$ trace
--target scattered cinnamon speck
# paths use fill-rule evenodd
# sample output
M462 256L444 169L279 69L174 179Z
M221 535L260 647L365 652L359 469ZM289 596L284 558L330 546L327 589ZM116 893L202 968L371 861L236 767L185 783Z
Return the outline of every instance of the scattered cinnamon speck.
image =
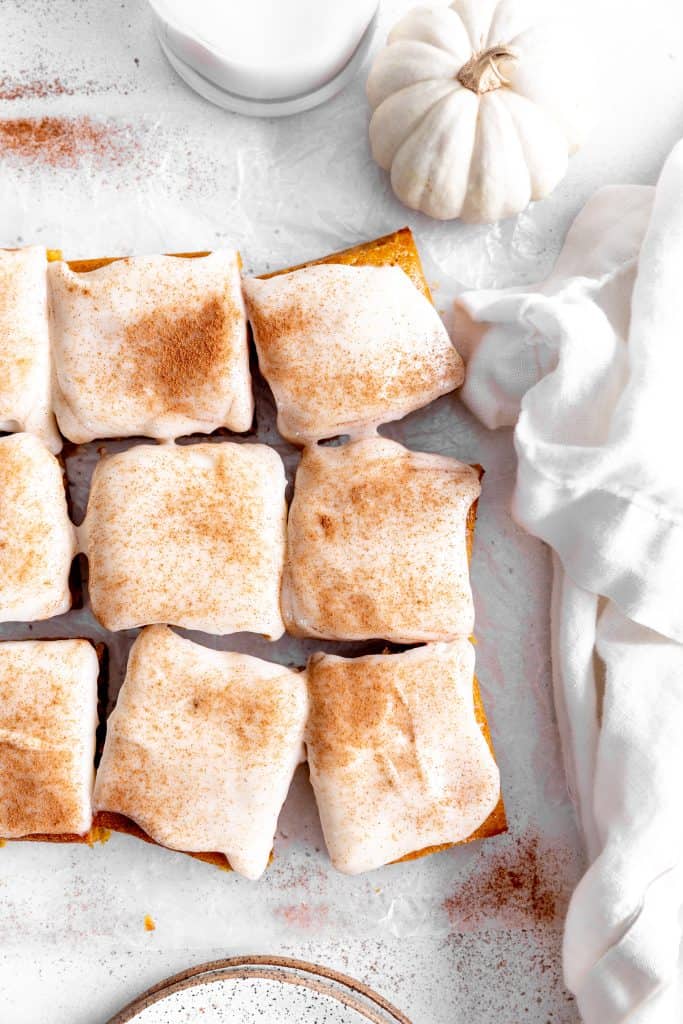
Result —
M303 929L315 929L325 924L328 918L329 909L325 904L317 905L304 902L304 903L278 907L277 912L289 925Z
M39 66L31 70L35 77L29 79L6 76L0 78L0 101L6 102L21 101L28 101L36 99L48 99L57 97L90 96L115 91L126 95L127 91L122 87L130 83L123 83L120 79L112 82L100 82L94 79L81 79L71 84L56 76L51 78L46 67Z
M554 924L563 918L573 880L570 869L571 852L566 847L553 847L542 842L538 835L533 834L516 838L491 857L483 851L482 864L443 904L452 926L457 930L463 931L494 924L515 928Z
M327 876L321 865L317 863L307 861L305 865L297 866L277 857L270 868L269 876L275 879L279 891L303 891L309 893L319 890L325 884Z
M72 96L77 91L72 87L67 86L62 80L57 77L51 79L37 80L26 82L5 77L0 80L0 100L11 101L51 97L56 96Z
M26 118L0 120L0 151L5 158L12 157L23 162L36 162L56 167L75 167L85 158L100 164L116 161L121 162L131 148L131 144L119 127L84 116L74 118L60 117Z
M146 931L151 932L156 930L156 925L153 919L150 915L146 915L144 919L144 926Z

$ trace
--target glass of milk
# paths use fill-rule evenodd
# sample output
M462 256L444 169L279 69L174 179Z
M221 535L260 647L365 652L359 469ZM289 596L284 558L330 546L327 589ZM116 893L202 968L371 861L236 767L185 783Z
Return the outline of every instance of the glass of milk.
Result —
M280 116L311 108L334 95L352 78L365 56L373 34L379 0L150 0L162 49L179 75L201 95L229 110L259 116Z

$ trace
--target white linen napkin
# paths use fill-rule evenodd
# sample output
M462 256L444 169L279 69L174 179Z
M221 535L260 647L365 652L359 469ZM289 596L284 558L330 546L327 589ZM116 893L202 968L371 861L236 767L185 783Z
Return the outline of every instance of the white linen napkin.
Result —
M552 275L539 287L465 293L456 303L453 340L469 361L463 399L489 428L512 424L519 464L512 513L520 524L554 548L554 583L551 620L555 700L569 787L575 800L591 865L570 900L564 943L565 979L587 1024L680 1024L683 1017L683 501L683 143L676 145L655 188L620 185L599 190L575 220Z

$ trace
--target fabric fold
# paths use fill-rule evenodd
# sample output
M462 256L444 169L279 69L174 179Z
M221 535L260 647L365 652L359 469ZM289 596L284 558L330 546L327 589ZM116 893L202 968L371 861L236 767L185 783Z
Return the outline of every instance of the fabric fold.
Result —
M683 929L683 818L680 814L680 781L683 777L683 468L678 441L683 433L679 397L683 367L683 288L679 280L683 263L683 144L678 144L667 161L657 187L616 186L599 190L575 219L553 271L544 283L527 288L465 293L455 305L454 342L467 355L468 371L462 397L475 414L490 428L513 424L518 467L512 512L518 523L553 548L552 648L555 701L567 776L591 864L572 897L566 924L564 951L565 976L587 1024L651 1023L683 1019L680 958Z

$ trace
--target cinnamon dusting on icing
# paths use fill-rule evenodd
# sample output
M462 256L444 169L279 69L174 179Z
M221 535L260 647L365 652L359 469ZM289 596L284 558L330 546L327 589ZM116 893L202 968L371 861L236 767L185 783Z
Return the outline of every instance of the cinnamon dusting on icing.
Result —
M56 459L38 439L29 434L19 433L0 438L0 621L27 621L44 619L67 611L71 604L69 573L75 547L73 528L68 518L62 471Z
M60 261L50 264L51 317L55 379L55 409L63 435L79 444L96 438L144 435L166 440L194 432L209 433L222 426L239 431L250 429L253 411L245 312L241 296L238 255L232 250L219 250L199 258L185 259L166 256L143 256L120 259L86 273L81 272Z
M45 518L47 511L31 492L31 467L27 464L23 446L6 444L0 446L0 514L4 522L0 523L0 566L4 588L22 588L32 583L36 585L44 574L46 553L41 540L46 529ZM0 613L2 609L2 586L0 586Z
M379 663L375 662L374 673L364 659L335 662L316 656L313 661L310 686L314 696L308 728L309 741L314 748L318 768L323 771L330 767L346 767L352 763L359 750L373 746L386 729L398 742L392 753L392 764L405 779L407 771L421 775L419 760L415 755L415 731L409 708L401 696L401 676L405 671L400 660L384 664L391 673L385 685L367 685L371 673L379 681ZM394 789L396 777L383 771L382 755L379 751L375 757L381 781L380 788Z
M176 307L162 308L125 327L125 339L133 356L132 391L162 395L164 407L192 414L192 398L197 389L220 377L231 354L230 334L226 328L228 321L234 323L239 313L232 307L228 308L215 297L210 297L196 310L186 311L181 299Z
M278 423L281 434L299 444L347 433L355 435L377 424L397 419L461 385L463 377L463 362L451 343L436 310L405 273L397 267L361 267L329 264L310 266L265 280L245 279L244 292L262 372L271 386L278 408Z
M391 440L375 437L337 447L315 446L305 449L298 471L288 526L288 548L282 601L285 620L290 633L336 639L384 639L406 643L466 636L472 632L473 615L466 542L468 512L480 489L477 473L472 468L447 457L409 451Z
M89 562L89 588L93 611L106 627L113 630L162 621L219 634L248 630L276 638L284 632L278 605L285 537L285 476L281 458L266 445L228 443L154 447L142 444L100 462L93 477L83 534Z
M251 317L254 327L258 332L260 344L265 352L269 352L277 346L281 338L292 334L302 336L320 327L320 313L295 294L291 300L279 306L261 308L256 301L251 305Z
M219 851L226 856L234 870L258 878L269 862L277 819L301 754L307 709L306 681L300 673L250 656L208 649L178 636L165 626L144 629L132 647L125 681L108 724L107 738L97 777L95 796L96 809L120 813L136 822L157 843L189 852Z
M310 697L310 710L306 737L310 774L328 849L335 867L352 874L372 869L422 850L467 839L488 816L500 796L499 772L474 714L473 697L474 652L467 639L450 644L434 644L393 655L372 655L352 660L318 653L310 659L307 671Z
M98 663L94 650L86 640L4 642L0 644L0 835L10 838L39 834L59 835L87 833L91 822L91 791L95 741Z
M50 365L46 275L46 250L38 245L14 250L0 249L0 430L26 431L42 438L54 453L60 450L61 441L57 434L52 413L50 394Z

